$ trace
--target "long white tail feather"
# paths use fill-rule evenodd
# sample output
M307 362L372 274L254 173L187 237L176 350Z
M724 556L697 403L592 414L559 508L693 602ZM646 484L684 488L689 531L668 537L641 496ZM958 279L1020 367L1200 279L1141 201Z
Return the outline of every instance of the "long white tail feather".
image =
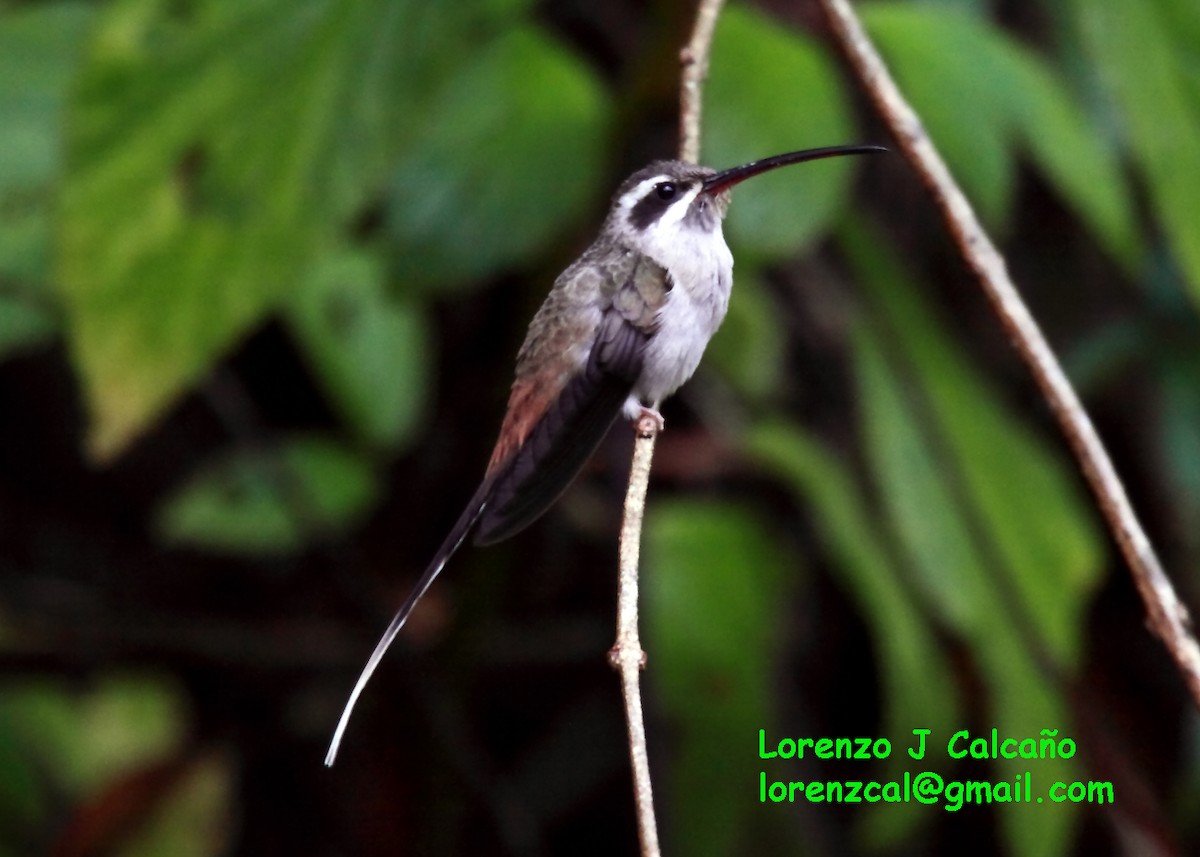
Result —
M328 768L333 765L354 708L362 692L389 648L409 617L410 613L438 576L450 558L461 545L467 534L482 513L487 504L479 499L490 486L485 481L461 516L432 563L426 570L404 603L394 616L363 668L349 696L333 735L324 763Z

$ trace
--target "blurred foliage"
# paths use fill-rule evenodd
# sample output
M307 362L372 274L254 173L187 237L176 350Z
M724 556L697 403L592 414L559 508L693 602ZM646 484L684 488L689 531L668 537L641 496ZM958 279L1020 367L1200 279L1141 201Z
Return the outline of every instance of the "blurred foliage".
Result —
M783 423L764 424L747 438L750 453L790 485L799 500L819 509L820 541L837 559L833 569L842 585L868 618L874 652L879 661L879 681L884 689L885 710L880 719L880 734L900 737L916 728L926 728L939 735L948 734L961 719L963 710L947 658L937 642L936 631L907 586L902 561L892 555L864 497L850 473L822 445L796 427ZM912 805L899 804L883 807L863 820L857 833L874 850L909 835L921 817ZM889 778L902 777L904 757L895 755L885 769Z
M991 227L1000 229L1012 218L1017 158L1026 155L1119 261L1132 267L1139 253L1139 238L1134 231L1131 200L1115 154L1089 124L1084 112L1053 68L1036 54L980 19L941 9L902 4L876 4L865 7L865 23L952 170Z
M752 753L729 753L728 736L755 736L771 706L773 676L789 590L799 582L794 563L788 564L754 515L737 506L681 502L655 509L647 522L645 615L648 647L661 667L656 683L664 713L670 718L678 756L666 786L673 802L669 813L678 823L666 836L698 856L740 853L753 838L749 817L751 802L728 800L729 783L751 784L759 767Z
M205 465L195 478L180 486L177 493L165 499L157 522L164 541L222 552L268 555L295 551L312 541L356 524L377 497L378 485L366 459L321 438L301 438L281 441L276 448L237 450Z
M784 369L786 356L786 333L760 272L752 268L738 274L738 303L731 304L725 320L706 353L709 361L745 396L757 399L768 399L778 392L779 380Z
M829 140L846 140L853 136L850 115L842 85L825 50L811 41L797 39L757 14L734 7L725 12L712 46L711 70L706 89L707 121L703 134L705 161L725 165L751 160L747 152L781 152L827 145ZM811 169L779 172L753 194L739 194L739 205L731 208L727 221L730 241L758 261L790 255L827 228L846 198L853 167L852 162L833 159L809 165ZM781 103L778 91L762 83L774 79L802 80Z
M55 333L55 314L49 297L52 217L63 148L61 125L70 82L93 13L83 3L56 3L5 14L0 20L0 128L0 282L0 358L15 349L41 342Z
M44 838L47 824L70 808L70 823L56 843L54 853L75 854L107 853L119 857L170 854L197 856L220 854L228 833L232 794L229 764L218 756L191 757L186 740L186 706L181 692L169 682L144 675L106 676L81 692L66 692L42 680L11 685L0 700L0 758L2 762L0 829L5 832L0 854L49 853L53 850Z
M615 683L575 690L605 648L621 456L603 454L550 520L511 548L460 556L462 617L451 623L454 583L439 584L409 630L461 684L441 687L426 668L399 692L366 698L345 759L332 775L319 770L320 748L372 634L447 524L443 512L479 475L523 327L557 269L589 240L630 152L670 153L677 49L690 11L669 2L342 0L48 0L0 4L0 654L11 656L0 698L0 854L394 853L400 840L425 853L575 853L585 837L600 853L628 852L628 785L617 769ZM1200 799L1200 770L1177 682L1146 635L1133 597L1068 455L952 254L921 189L896 156L826 161L782 171L739 187L725 230L738 263L734 302L699 375L670 407L645 536L645 615L652 750L668 852L684 854L1002 853L1053 857L1153 839L1169 854L1196 850L1200 829L1162 820ZM880 0L855 5L955 175L1003 245L1014 273L1087 396L1185 595L1195 593L1200 505L1200 227L1200 7L1191 0ZM719 167L799 148L871 140L878 130L808 9L786 20L750 3L733 3L718 25L705 97L704 160ZM903 752L917 727L934 730L929 769L959 779L1117 779L1118 807L968 807L953 817L925 806L780 807L757 802L757 729L797 736L887 736L896 750L886 761L771 768L780 778L889 779L917 770ZM953 730L1023 735L1054 728L1081 745L1073 760L953 762L940 750ZM173 681L110 672L150 664Z
M100 17L72 98L62 199L62 242L58 268L72 345L92 412L91 448L101 459L121 451L224 351L299 285L317 253L349 232L355 212L382 192L388 175L395 175L400 236L416 237L458 186L457 213L495 184L479 181L479 170L457 160L461 179L439 188L431 183L445 165L420 158L464 151L486 152L489 170L510 144L540 166L545 155L525 147L539 127L492 98L493 115L464 95L463 73L488 82L507 67L537 75L547 90L534 92L520 79L502 91L560 106L569 132L573 105L582 125L562 143L599 139L597 96L580 70L534 35L508 32L518 8L482 16L459 5L386 0L371 2L202 2L182 16L172 3L155 0L113 2ZM446 121L444 136L428 121L415 126L404 118L425 112ZM479 232L452 236L438 227L436 238L479 240ZM564 209L537 207L543 218L561 218ZM480 66L461 64L482 43ZM405 181L405 166L421 171L421 182ZM457 240L450 241L453 256L471 258ZM513 209L500 207L487 210L512 219ZM497 116L518 121L497 128Z
M398 249L395 262L397 276L407 287L470 280L536 257L588 201L601 172L609 108L605 95L585 66L532 25L504 35L450 79L429 109L431 121L423 122L412 145L398 159L389 184L388 231Z
M847 226L844 239L858 279L874 299L879 321L862 325L855 340L868 458L893 532L937 623L947 626L968 645L987 685L988 720L1002 725L1006 734L1036 735L1043 727L1074 735L1068 705L1059 678L1077 671L1084 613L1100 571L1099 541L1065 468L1001 408L984 381L970 372L968 359L944 338L897 261L880 252L880 237ZM1060 854L1070 838L1071 812L1044 813L1034 804L1008 811L1000 818L1017 854ZM1084 773L1066 760L1042 760L1037 773L1069 783ZM1028 765L1027 761L999 762L998 777L1010 780Z
M1194 202L1200 192L1200 151L1194 143L1200 133L1200 105L1194 85L1196 57L1196 9L1173 0L1151 3L1122 0L1104 4L1073 2L1085 50L1123 121L1120 133L1145 180L1157 221L1196 301L1200 299L1200 235L1194 226Z
M288 310L289 327L311 362L313 372L351 431L366 445L383 449L402 446L418 425L428 387L429 348L426 323L420 302L387 290L385 266L377 254L347 249L344 253L329 253L317 261L309 273L309 280L297 292Z

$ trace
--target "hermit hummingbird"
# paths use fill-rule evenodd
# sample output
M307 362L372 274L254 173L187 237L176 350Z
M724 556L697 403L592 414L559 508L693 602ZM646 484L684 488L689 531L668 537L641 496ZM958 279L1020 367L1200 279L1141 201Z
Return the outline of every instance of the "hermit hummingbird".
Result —
M779 155L721 171L676 160L658 160L629 176L616 191L598 239L556 279L549 294L532 320L517 356L516 373L502 425L481 483L369 657L347 701L324 762L332 766L356 701L417 603L473 528L475 544L488 545L513 535L540 517L567 487L621 414L631 419L651 416L661 429L660 404L692 376L711 337L724 319L731 294L733 258L721 231L733 187L745 179L782 166L829 157L880 152L883 146L853 145L803 150Z

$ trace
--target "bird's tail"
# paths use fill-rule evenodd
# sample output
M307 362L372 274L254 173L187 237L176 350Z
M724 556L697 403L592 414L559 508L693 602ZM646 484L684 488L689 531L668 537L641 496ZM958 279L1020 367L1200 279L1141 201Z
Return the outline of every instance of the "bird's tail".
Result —
M364 666L350 694L336 728L325 759L325 765L331 767L334 763L343 737L356 702L388 649L406 622L413 609L443 569L446 563L459 547L485 509L493 480L489 477L480 486L409 595L395 615Z

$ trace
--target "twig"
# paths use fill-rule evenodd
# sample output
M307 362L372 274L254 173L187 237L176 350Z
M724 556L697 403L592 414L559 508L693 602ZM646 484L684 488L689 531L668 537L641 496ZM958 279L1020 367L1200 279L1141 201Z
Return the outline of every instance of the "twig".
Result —
M1195 703L1200 707L1200 653L1187 609L1177 596L1135 514L1103 444L1070 383L1009 276L1005 262L988 237L912 109L898 89L847 0L818 0L826 13L835 36L876 107L931 194L964 259L977 276L986 295L1053 412L1093 492L1110 529L1125 558L1148 613L1151 629L1160 637L1175 660Z
M643 857L656 857L660 855L640 691L640 672L647 660L638 635L638 572L641 532L653 452L660 424L656 418L644 416L637 422L635 444L620 536L617 635L609 656L610 662L620 673L626 712L639 838ZM724 0L700 0L691 37L681 52L681 109L679 159L693 163L699 162L702 88L707 73L709 53L713 34Z
M700 0L690 40L680 53L680 61L682 68L680 95L681 118L680 127L679 158L690 163L698 163L701 142L702 89L708 70L710 48L717 20L725 0Z
M641 647L638 630L638 608L640 539L652 458L658 430L657 420L644 415L637 423L635 444L620 536L617 623L616 641L609 653L609 661L620 673L625 704L634 786L634 792L641 852L644 857L657 857L659 850L640 689L640 671L645 666L646 656Z

